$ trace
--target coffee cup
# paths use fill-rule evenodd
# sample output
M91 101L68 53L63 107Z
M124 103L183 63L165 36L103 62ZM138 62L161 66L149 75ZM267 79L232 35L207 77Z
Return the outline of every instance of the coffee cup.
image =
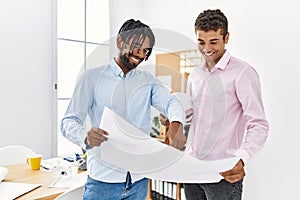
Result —
M27 158L27 160L26 160L28 165L30 166L32 170L39 170L40 168L41 161L42 159L42 155L38 154L39 155L34 155Z

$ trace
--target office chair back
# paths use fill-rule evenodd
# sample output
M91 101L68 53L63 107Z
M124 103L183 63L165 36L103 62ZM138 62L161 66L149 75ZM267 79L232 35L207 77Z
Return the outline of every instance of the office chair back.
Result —
M0 166L10 165L15 164L21 163L25 163L27 158L32 155L35 155L35 152L29 148L24 146L16 145L8 145L10 146L6 146L0 147Z
M61 194L54 199L56 200L81 200L83 199L84 187L85 186L79 186L81 187L72 188Z

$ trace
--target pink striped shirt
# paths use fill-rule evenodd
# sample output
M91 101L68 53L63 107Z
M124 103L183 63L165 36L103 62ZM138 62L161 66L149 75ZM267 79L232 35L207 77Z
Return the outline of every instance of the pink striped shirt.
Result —
M193 105L193 117L190 128L187 148L191 151L193 156L205 160L213 160L237 156L241 157L245 164L258 153L264 145L268 135L269 125L266 119L262 101L260 83L258 75L254 68L245 62L234 57L227 51L209 73L205 62L200 66L194 68L191 72L188 80L187 89L187 93L192 97Z

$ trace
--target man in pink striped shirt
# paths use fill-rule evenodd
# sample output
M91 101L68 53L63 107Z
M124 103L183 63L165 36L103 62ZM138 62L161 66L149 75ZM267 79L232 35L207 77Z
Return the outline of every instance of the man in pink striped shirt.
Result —
M205 61L201 66L197 66L192 70L188 79L187 92L192 97L193 107L192 106L193 117L189 131L187 148L191 151L192 155L203 160L213 160L226 158L237 156L241 158L234 168L228 171L219 173L225 178L218 183L200 184L184 184L186 198L189 200L227 200L232 199L237 200L242 198L242 182L245 175L244 167L248 162L252 158L261 150L265 143L268 133L269 125L266 119L263 106L261 92L260 83L258 75L254 68L246 62L232 56L225 47L229 40L228 23L226 16L219 10L207 10L201 13L197 18L195 22L195 31L199 49Z

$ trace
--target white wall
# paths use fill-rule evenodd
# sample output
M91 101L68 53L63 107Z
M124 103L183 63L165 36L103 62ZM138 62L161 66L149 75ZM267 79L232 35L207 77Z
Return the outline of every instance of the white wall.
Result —
M111 34L110 43L111 47L110 51L111 57L115 57L117 52L116 43L116 36L120 28L125 21L132 18L138 20L136 19L140 19L140 13L141 9L140 8L140 4L141 4L139 0L132 0L128 1L120 0L110 0L109 2L110 16L110 36Z
M115 22L125 20L129 12L132 17L136 13L135 18L139 18L154 28L170 30L185 35L195 41L193 25L198 14L205 9L212 8L219 8L227 15L229 22L230 39L227 47L234 56L242 58L254 66L260 75L266 114L270 124L270 134L266 145L259 155L251 161L247 167L247 175L245 179L244 200L267 200L296 199L298 195L298 184L300 164L298 152L300 152L298 124L299 114L300 91L299 87L300 83L299 50L300 42L299 38L300 32L300 16L296 0L274 1L247 0L243 1L229 0L176 0L159 0L143 1L139 3L135 0L122 1L118 0L113 9L111 16ZM113 23L110 29L117 29L119 24ZM175 44L179 41L174 40Z
M21 0L0 0L0 58L0 94L1 92L0 105L0 146L15 144L24 145L28 146L45 157L49 157L55 154L56 144L53 143L56 130L56 123L53 123L53 113L56 103L52 104L55 97L52 85L53 67L53 51L52 47L55 41L56 37L52 32L56 29L51 27L53 22L52 17L52 0L29 0L25 1Z

